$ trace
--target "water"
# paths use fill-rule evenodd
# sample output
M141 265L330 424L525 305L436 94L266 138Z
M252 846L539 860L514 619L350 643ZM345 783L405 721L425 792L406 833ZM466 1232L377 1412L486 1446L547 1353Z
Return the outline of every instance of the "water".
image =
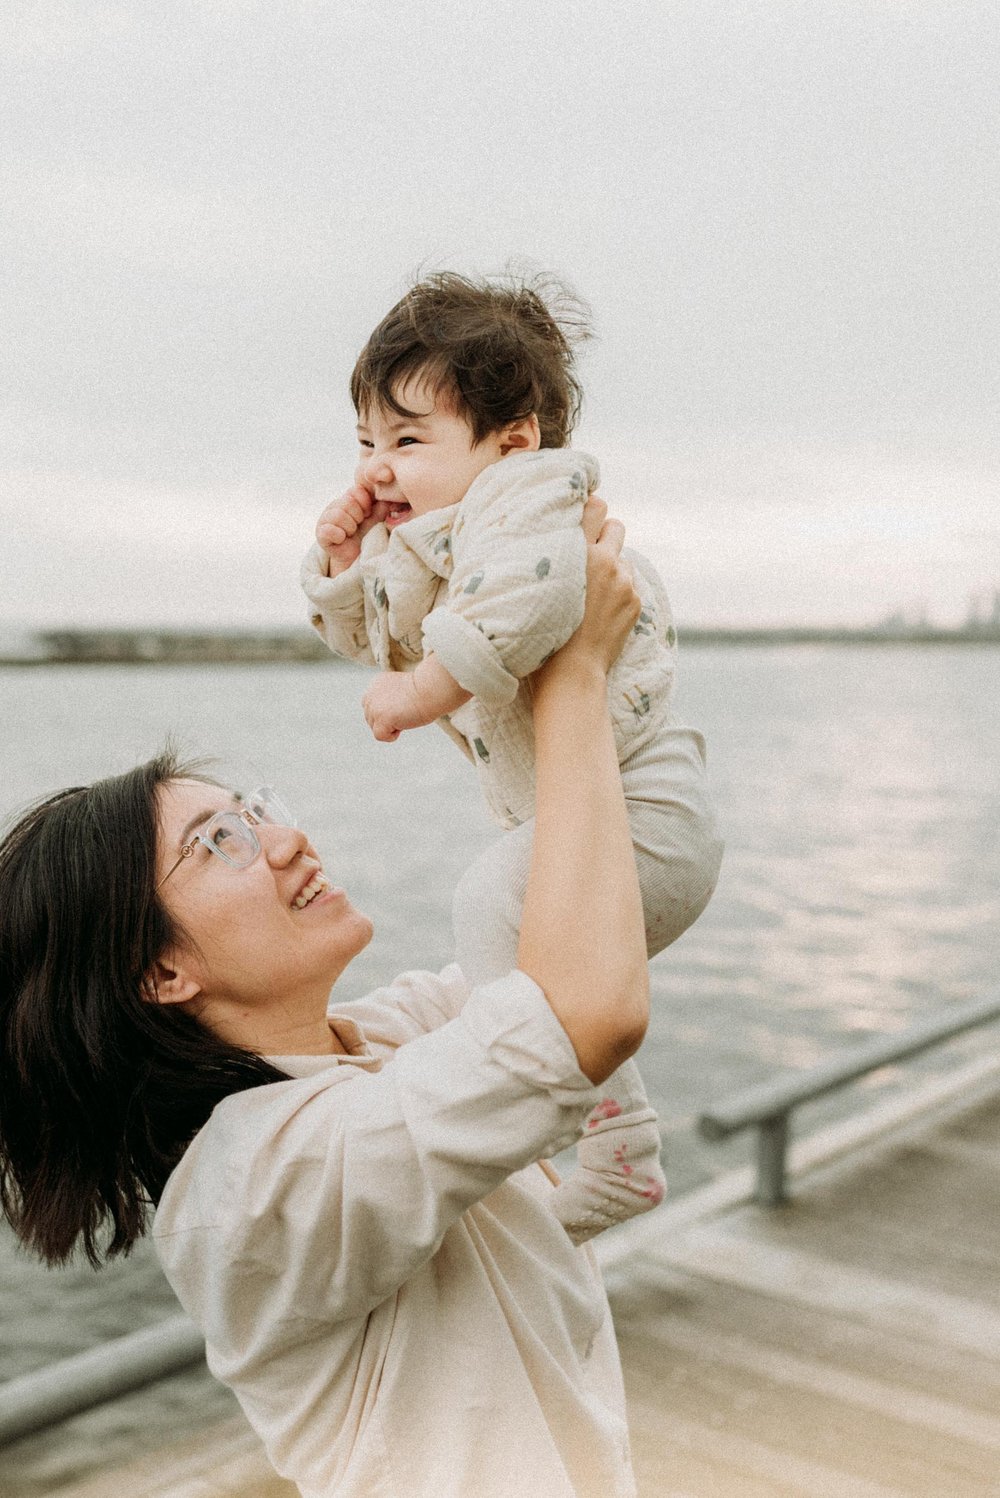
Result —
M728 846L719 891L698 924L653 964L654 1018L640 1061L666 1135L668 1172L675 1193L748 1156L746 1138L719 1149L696 1141L692 1119L706 1103L785 1068L804 1068L874 1033L892 1033L949 1002L978 997L994 985L1000 954L1000 656L990 647L820 647L705 647L685 653L680 707L708 736L710 773ZM473 774L442 734L428 728L389 746L374 744L357 709L366 674L332 662L327 666L0 669L0 815L55 787L123 769L158 749L169 731L188 752L213 753L236 785L273 781L309 829L331 870L376 922L376 939L342 981L348 998L406 966L440 966L449 959L449 894L464 866L495 833L480 805ZM0 1234L0 1322L7 1377L172 1313L170 1294L145 1252L97 1276L81 1265L55 1274L30 1263ZM229 1396L193 1371L0 1452L0 1488L8 1498L35 1498L99 1463L123 1461L233 1411ZM915 1070L933 1075L997 1041L995 1030L967 1038L906 1068L890 1068L804 1112L808 1128L907 1084Z

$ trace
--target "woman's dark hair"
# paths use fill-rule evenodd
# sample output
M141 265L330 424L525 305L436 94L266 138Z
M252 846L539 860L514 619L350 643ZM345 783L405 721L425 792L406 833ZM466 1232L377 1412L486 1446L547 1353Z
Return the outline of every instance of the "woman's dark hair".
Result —
M90 1263L128 1251L146 1229L148 1205L157 1202L168 1176L217 1103L231 1093L285 1078L260 1056L221 1041L180 1005L156 1003L153 965L168 946L184 937L156 896L157 789L175 778L207 779L198 766L179 763L169 751L125 774L54 794L28 810L0 842L0 1205L21 1241L51 1263L67 1260L80 1238Z
M539 420L542 447L566 447L580 410L582 392L575 370L575 345L591 336L589 307L566 286L551 276L522 277L513 272L493 279L474 280L452 272L440 272L418 281L377 326L360 354L351 378L351 396L360 417L372 409L389 410L402 417L417 415L398 403L399 386L411 375L423 376L435 395L445 393L471 427L475 444L509 423L535 414Z

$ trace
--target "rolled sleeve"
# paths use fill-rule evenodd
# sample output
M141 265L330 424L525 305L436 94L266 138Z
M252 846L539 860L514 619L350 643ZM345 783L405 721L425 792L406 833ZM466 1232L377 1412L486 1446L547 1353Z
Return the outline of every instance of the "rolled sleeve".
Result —
M476 1043L490 1056L495 1065L530 1088L543 1088L553 1102L574 1112L579 1106L587 1106L598 1096L595 1087L580 1070L572 1043L538 985L520 970L514 970L506 976L473 990L460 1016Z
M424 647L433 652L445 668L463 688L491 707L504 707L516 696L519 679L507 669L499 653L480 628L444 606L432 612L424 622Z
M579 1068L571 1042L535 982L518 971L471 992L458 1016L403 1046L377 1072L343 1063L319 1074L235 1094L221 1103L178 1169L177 1206L169 1182L156 1223L160 1257L180 1299L224 1358L245 1359L263 1328L310 1319L334 1322L365 1314L398 1289L436 1252L449 1226L515 1171L572 1143L598 1093Z
M303 560L300 573L300 581L310 605L310 621L332 651L342 656L369 664L375 664L367 629L363 581L359 560L337 576L330 577L328 558L318 543L313 543Z

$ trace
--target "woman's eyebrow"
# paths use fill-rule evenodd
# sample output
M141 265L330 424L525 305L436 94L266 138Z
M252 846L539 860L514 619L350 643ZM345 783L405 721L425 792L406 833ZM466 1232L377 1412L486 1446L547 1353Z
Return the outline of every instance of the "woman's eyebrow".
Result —
M220 810L224 810L228 808L209 807L195 814L185 825L179 834L178 849L185 846L190 836L195 829L207 821ZM239 804L238 798L233 794L234 805Z

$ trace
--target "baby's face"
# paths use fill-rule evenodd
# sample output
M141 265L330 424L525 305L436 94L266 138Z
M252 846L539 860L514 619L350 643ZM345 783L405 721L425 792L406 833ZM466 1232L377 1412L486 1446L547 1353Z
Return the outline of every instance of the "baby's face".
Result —
M385 523L390 529L417 515L456 504L481 472L504 455L500 432L491 434L475 446L469 424L450 407L445 396L435 397L418 374L403 383L393 394L400 404L417 415L404 418L391 411L369 410L363 413L357 427L361 453L357 479L391 507Z

